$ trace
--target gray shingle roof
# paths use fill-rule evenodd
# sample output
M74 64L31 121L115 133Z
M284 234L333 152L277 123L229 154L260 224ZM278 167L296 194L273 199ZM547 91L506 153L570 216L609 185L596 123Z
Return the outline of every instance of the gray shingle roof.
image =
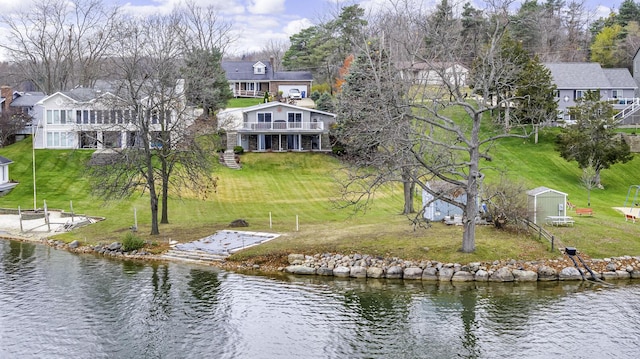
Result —
M222 67L226 74L227 80L234 81L312 81L312 74L308 71L285 71L273 72L269 61L261 61L266 67L265 74L254 74L253 65L259 61L222 61Z
M98 92L96 90L88 88L76 88L62 93L75 101L84 102L90 101L94 99L98 96Z
M617 68L613 69L602 69L612 85L612 88L630 88L634 89L638 86L635 81L626 68Z
M39 101L47 96L42 92L25 92L27 93L22 93L17 96L11 103L11 107L31 107L35 105Z
M636 88L635 82L627 69L604 69L597 63L546 63L544 64L551 72L554 82L559 90L564 89L613 89Z

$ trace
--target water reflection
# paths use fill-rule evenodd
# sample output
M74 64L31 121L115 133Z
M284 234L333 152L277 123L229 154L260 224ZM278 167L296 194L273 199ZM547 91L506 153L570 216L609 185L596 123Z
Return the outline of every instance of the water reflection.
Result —
M75 255L25 243L1 241L0 249L0 358L59 358L80 357L103 358L139 358L207 357L224 358L406 358L581 357L591 358L595 352L625 357L637 357L640 345L633 331L620 329L640 326L640 284L603 288L579 282L543 283L447 283L397 280L372 280L287 276L262 277L240 275L211 268L167 263L122 262L85 255Z

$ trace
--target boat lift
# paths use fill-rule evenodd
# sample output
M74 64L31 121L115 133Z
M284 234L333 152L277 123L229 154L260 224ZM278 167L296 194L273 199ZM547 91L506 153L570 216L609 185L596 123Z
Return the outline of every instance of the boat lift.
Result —
M577 249L574 247L566 247L564 252L573 262L575 267L579 272L583 280L587 281L588 280L592 280L599 283L609 286L613 286L613 284L605 282L597 276L579 255ZM586 276L582 269L580 267L574 257L578 258L579 261L585 269L591 276L590 278Z

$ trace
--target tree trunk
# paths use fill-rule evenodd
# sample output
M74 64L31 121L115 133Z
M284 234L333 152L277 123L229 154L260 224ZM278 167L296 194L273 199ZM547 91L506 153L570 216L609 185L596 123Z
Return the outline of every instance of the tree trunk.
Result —
M168 224L169 223L168 216L168 186L163 185L162 192L161 215L161 219L160 223L164 224Z
M160 223L165 224L169 224L168 215L168 195L169 181L166 161L162 160L162 200L161 219Z
M415 212L413 204L413 192L415 185L411 178L409 174L409 169L403 167L402 172L402 178L404 198L404 208L402 214L409 214Z
M146 166L147 184L149 191L150 202L151 216L151 231L150 235L159 235L158 214L158 196L156 191L154 174L154 170L151 155L147 153L146 162ZM149 145L147 141L143 141L146 147L145 151L149 152Z
M150 183L149 186L150 201L151 215L151 230L150 235L159 235L158 214L158 197L156 193L155 186L154 184Z
M600 169L595 169L594 184L596 188L602 188L601 182L600 179Z
M472 131L470 138L473 145L469 146L470 161L469 162L469 173L467 181L466 196L466 202L463 215L463 226L464 230L463 235L462 252L467 253L471 253L475 251L475 227L476 223L475 219L478 213L478 200L480 183L483 176L479 171L479 162L480 158L479 145L479 136L481 119L482 113L475 113Z

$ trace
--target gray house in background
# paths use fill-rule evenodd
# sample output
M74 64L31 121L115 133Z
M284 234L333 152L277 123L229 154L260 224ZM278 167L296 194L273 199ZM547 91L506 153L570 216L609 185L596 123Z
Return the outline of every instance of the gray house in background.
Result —
M299 91L302 97L308 97L310 93L313 79L311 72L307 71L275 71L272 61L222 61L221 65L226 74L227 79L235 97L249 97L260 98L264 97L264 93L268 91L272 97L276 95L278 91L282 91L284 97L288 97L290 90L294 89Z
M7 86L2 86L0 89L0 112L9 111L20 112L29 116L35 119L39 119L41 116L41 108L35 104L47 96L42 92L31 92L13 91L11 87ZM18 131L16 134L17 139L23 139L24 137L33 133L33 129L31 123L24 128Z
M563 121L571 120L567 109L576 105L576 101L588 91L599 91L602 100L607 100L611 101L615 109L622 111L621 121L625 124L636 123L632 115L638 105L636 99L636 94L638 90L638 85L627 68L617 68L611 69L603 68L597 63L545 63L544 65L550 70L554 83L557 87L556 97L559 111L558 120Z

